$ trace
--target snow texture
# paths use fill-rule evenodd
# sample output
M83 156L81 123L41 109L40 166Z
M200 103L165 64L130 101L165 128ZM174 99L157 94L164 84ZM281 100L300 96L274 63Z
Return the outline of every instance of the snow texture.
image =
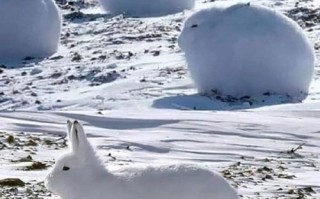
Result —
M61 17L57 6L53 0L0 0L0 43L0 61L14 61L28 57L45 57L50 55L57 51L60 36L61 26Z
M76 121L72 123L68 120L68 135L71 145L71 151L58 159L52 171L46 179L46 186L52 191L62 197L62 199L109 199L113 198L120 199L139 199L143 198L164 199L174 199L178 198L189 199L238 199L237 193L224 178L219 175L208 170L197 167L185 165L164 166L155 168L133 169L128 172L122 171L117 175L112 174L105 169L96 156L92 147L87 139L82 126Z
M112 14L123 14L131 16L140 17L150 17L161 16L175 13L180 12L186 9L192 9L195 4L195 0L153 0L152 1L148 0L99 0L101 5L104 9Z
M308 93L309 86L312 78L315 62L315 57L313 46L308 40L303 31L296 23L279 12L265 7L247 4L237 4L226 8L216 7L199 11L190 17L186 22L182 32L179 38L179 45L185 53L191 75L200 93L209 93L213 91L217 91L224 95L229 95L238 97L247 96L257 96L264 93L287 94L293 96Z

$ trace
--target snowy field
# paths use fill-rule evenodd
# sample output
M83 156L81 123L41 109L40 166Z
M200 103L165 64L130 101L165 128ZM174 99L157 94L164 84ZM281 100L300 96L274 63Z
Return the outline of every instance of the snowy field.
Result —
M162 17L150 18L129 18L107 14L96 5L90 6L73 7L61 6L64 20L61 42L58 52L49 58L41 60L30 58L18 63L0 63L0 180L6 178L18 178L27 184L17 188L0 187L0 198L59 198L43 188L43 180L57 157L65 151L68 144L64 138L67 119L76 119L83 123L90 140L109 169L114 170L125 166L154 165L182 163L198 164L221 173L237 189L242 198L263 199L279 198L284 199L320 199L320 97L319 64L316 68L309 96L303 101L286 96L264 96L257 98L233 98L229 96L204 96L198 95L187 70L184 56L177 43L177 39L182 27L183 21L195 11L216 4L225 4L231 1L214 1L197 0L194 10ZM266 5L285 13L296 21L303 27L314 44L319 60L320 34L320 3L316 0L256 0L250 2Z

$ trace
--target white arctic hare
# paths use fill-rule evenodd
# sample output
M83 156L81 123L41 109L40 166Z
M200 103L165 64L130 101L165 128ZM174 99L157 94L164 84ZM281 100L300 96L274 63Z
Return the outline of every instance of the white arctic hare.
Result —
M71 145L71 151L57 160L53 169L46 179L45 184L47 188L58 195L63 199L159 199L238 199L237 193L224 178L217 174L207 170L189 166L170 166L154 168L140 169L125 172L128 174L115 175L109 172L102 164L87 139L82 126L76 121L72 123L68 121L68 132Z
M148 17L161 16L175 13L180 12L187 9L192 9L195 4L195 0L98 0L104 9L112 14L123 14L131 16L142 17Z

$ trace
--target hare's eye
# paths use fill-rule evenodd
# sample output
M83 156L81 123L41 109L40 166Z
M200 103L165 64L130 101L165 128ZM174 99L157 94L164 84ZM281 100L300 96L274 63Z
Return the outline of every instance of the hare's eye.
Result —
M66 171L70 170L70 167L64 166L63 169L63 171Z
M190 27L193 28L199 27L197 26L199 25L195 24Z

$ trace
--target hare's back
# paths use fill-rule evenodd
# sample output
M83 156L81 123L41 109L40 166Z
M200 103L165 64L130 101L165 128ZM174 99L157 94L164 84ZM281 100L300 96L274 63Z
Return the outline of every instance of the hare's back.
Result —
M188 166L167 166L169 167L149 168L132 178L130 182L131 190L135 190L138 198L169 199L175 199L179 198L190 199L237 199L238 197L236 192L224 178L218 174L205 169Z

